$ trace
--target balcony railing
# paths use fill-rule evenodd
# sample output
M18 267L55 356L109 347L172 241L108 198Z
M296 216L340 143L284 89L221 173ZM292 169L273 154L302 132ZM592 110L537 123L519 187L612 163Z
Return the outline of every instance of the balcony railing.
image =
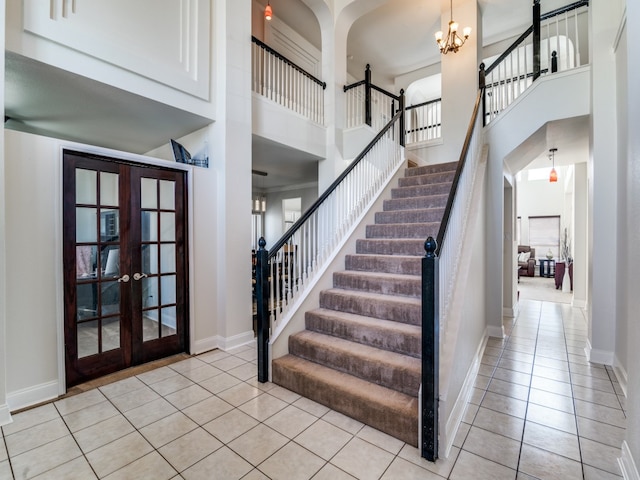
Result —
M318 124L324 125L324 92L326 84L256 38L252 36L252 65L253 73L252 90L257 93L301 115Z
M415 105L409 106L406 109L405 121L406 133L406 142L409 144L430 141L441 138L442 134L441 121L441 114L442 104L441 99L434 100Z

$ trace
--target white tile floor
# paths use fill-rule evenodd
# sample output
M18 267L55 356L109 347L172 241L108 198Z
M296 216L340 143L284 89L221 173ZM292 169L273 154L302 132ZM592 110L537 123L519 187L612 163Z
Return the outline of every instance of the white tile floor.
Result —
M259 384L256 380L255 349L241 348L231 353L214 351L12 416L13 423L2 428L0 447L0 480L9 479L208 479L312 479L520 479L603 480L621 478L617 463L625 427L625 399L611 369L586 363L583 348L587 336L583 312L567 305L524 300L516 323L506 320L507 339L489 339L476 384L450 457L432 464L420 458L417 449L273 384Z

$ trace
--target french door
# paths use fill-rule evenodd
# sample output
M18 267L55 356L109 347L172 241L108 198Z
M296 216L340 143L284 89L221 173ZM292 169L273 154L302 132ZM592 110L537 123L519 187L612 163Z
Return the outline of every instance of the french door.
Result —
M186 205L186 177L184 172L137 165L78 152L64 151L63 158L63 233L66 380L68 387L127 367L185 351L188 344Z

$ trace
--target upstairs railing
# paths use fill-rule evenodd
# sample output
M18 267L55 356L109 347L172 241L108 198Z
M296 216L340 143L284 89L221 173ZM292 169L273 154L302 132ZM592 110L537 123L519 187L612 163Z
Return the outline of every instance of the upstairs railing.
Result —
M479 158L479 151L482 145L482 117L479 113L483 90L480 89L477 96L438 234L437 240L430 236L425 243L426 254L422 262L422 396L421 455L431 461L436 461L438 450L439 357L440 337L446 332L451 300L458 267L472 196L473 186Z
M326 84L291 61L261 41L252 36L252 67L253 71L252 90L257 93L319 124L324 125L324 92Z
M333 183L287 232L267 251L265 238L260 238L256 261L256 285L258 356L258 380L265 383L268 379L268 345L271 334L282 329L301 301L303 292L324 268L334 252L342 243L403 160L404 135L402 126L405 110L400 109L369 144Z
M405 123L406 129L406 143L409 144L429 141L441 138L442 134L441 123L442 103L441 99L438 99L406 107Z
M502 54L487 68L482 72L485 64L481 64L481 74L485 80L485 94L483 100L483 115L485 125L490 123L501 111L505 109L517 98L538 78L543 74L572 69L588 63L588 0L582 0L541 15L540 0L534 0L532 25Z

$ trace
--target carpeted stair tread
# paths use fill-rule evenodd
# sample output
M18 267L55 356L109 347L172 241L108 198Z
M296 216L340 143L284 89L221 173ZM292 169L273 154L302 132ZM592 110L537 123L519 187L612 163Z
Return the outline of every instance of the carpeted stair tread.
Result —
M312 331L305 330L289 336L289 353L311 361L403 393L417 396L421 380L421 359L381 349Z
M432 173L440 172L445 171L451 171L455 172L458 166L458 162L447 162L438 164L424 165L415 167L407 168L405 169L404 174L405 177L416 176Z
M451 182L442 182L438 183L435 183L423 185L417 185L393 188L391 191L391 199L423 197L435 195L448 195L451 188Z
M354 314L321 308L305 312L305 325L308 330L346 339L347 340L419 358L421 354L421 326L411 325L390 320L377 319Z
M441 208L446 206L448 198L448 194L442 194L440 195L436 195L416 197L406 198L397 198L387 199L383 201L383 211L407 210L433 208Z
M418 434L418 398L407 395L358 378L291 355L286 355L273 361L273 381L277 384L384 432L413 446L417 446Z
M402 177L398 179L398 186L402 187L420 185L424 185L434 183L452 182L455 176L455 172L444 171L446 172L440 172L406 177Z
M417 223L441 222L444 212L444 207L408 210L401 210L376 212L375 217L375 224L394 224Z
M414 238L425 239L429 236L436 237L440 226L440 222L429 222L427 223L375 224L366 226L366 238L384 238L388 239L409 238Z
M356 242L356 253L361 254L403 255L424 256L425 254L424 243L427 237L424 239L358 239Z
M368 271L386 273L394 273L410 275L421 275L422 268L421 265L421 257L410 255L391 255L369 254L350 254L345 256L345 267L347 270L360 271Z
M320 292L320 307L382 319L391 320L416 325L421 325L421 298L402 297L365 292L333 288Z
M401 274L374 272L341 271L334 273L334 287L342 289L365 291L373 293L388 295L396 295L420 298L421 294L422 283L421 276Z

